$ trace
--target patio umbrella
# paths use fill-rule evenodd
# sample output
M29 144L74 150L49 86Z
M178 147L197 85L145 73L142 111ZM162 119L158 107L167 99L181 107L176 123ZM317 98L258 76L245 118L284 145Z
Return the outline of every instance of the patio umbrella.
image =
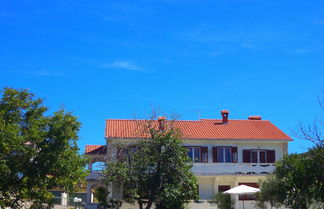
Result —
M261 191L260 190L260 189L244 185L240 185L236 187L235 187L224 192L224 193L229 194L242 195L253 194ZM244 199L243 201L243 209L244 209Z

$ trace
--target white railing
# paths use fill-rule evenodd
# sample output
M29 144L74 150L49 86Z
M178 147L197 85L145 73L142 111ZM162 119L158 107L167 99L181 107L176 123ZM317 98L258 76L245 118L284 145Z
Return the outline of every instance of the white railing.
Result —
M266 174L273 173L275 166L272 164L264 164L242 163L194 163L192 169L193 173L196 175L230 175L251 174L249 175L256 174Z

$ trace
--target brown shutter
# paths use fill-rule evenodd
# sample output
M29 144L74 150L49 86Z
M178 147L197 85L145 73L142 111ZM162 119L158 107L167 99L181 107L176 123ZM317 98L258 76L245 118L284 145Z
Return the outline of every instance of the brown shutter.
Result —
M249 150L243 150L243 163L250 163L251 161L251 151Z
M117 160L120 161L122 156L123 148L121 147L117 147Z
M233 163L237 163L238 162L237 147L232 147L232 151L231 149L232 153L232 161Z
M267 150L267 163L274 163L275 161L275 150Z
M213 162L218 162L217 159L217 147L213 147L212 149L213 155Z
M201 147L201 162L204 163L208 163L208 147ZM202 156L206 156L206 158L205 158Z

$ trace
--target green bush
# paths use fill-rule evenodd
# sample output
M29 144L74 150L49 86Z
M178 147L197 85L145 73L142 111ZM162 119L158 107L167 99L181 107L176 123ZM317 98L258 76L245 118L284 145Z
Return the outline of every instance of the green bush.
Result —
M216 194L210 202L210 204L215 205L219 208L217 209L235 209L235 200L231 198L232 197L228 194L220 193L220 192Z

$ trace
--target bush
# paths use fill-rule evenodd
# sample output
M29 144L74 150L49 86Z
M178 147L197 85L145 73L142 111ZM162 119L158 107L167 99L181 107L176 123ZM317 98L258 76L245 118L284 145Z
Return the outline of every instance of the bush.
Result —
M217 209L235 209L235 200L231 198L232 197L228 194L220 193L220 192L216 194L210 202L210 204L215 205L219 208Z

